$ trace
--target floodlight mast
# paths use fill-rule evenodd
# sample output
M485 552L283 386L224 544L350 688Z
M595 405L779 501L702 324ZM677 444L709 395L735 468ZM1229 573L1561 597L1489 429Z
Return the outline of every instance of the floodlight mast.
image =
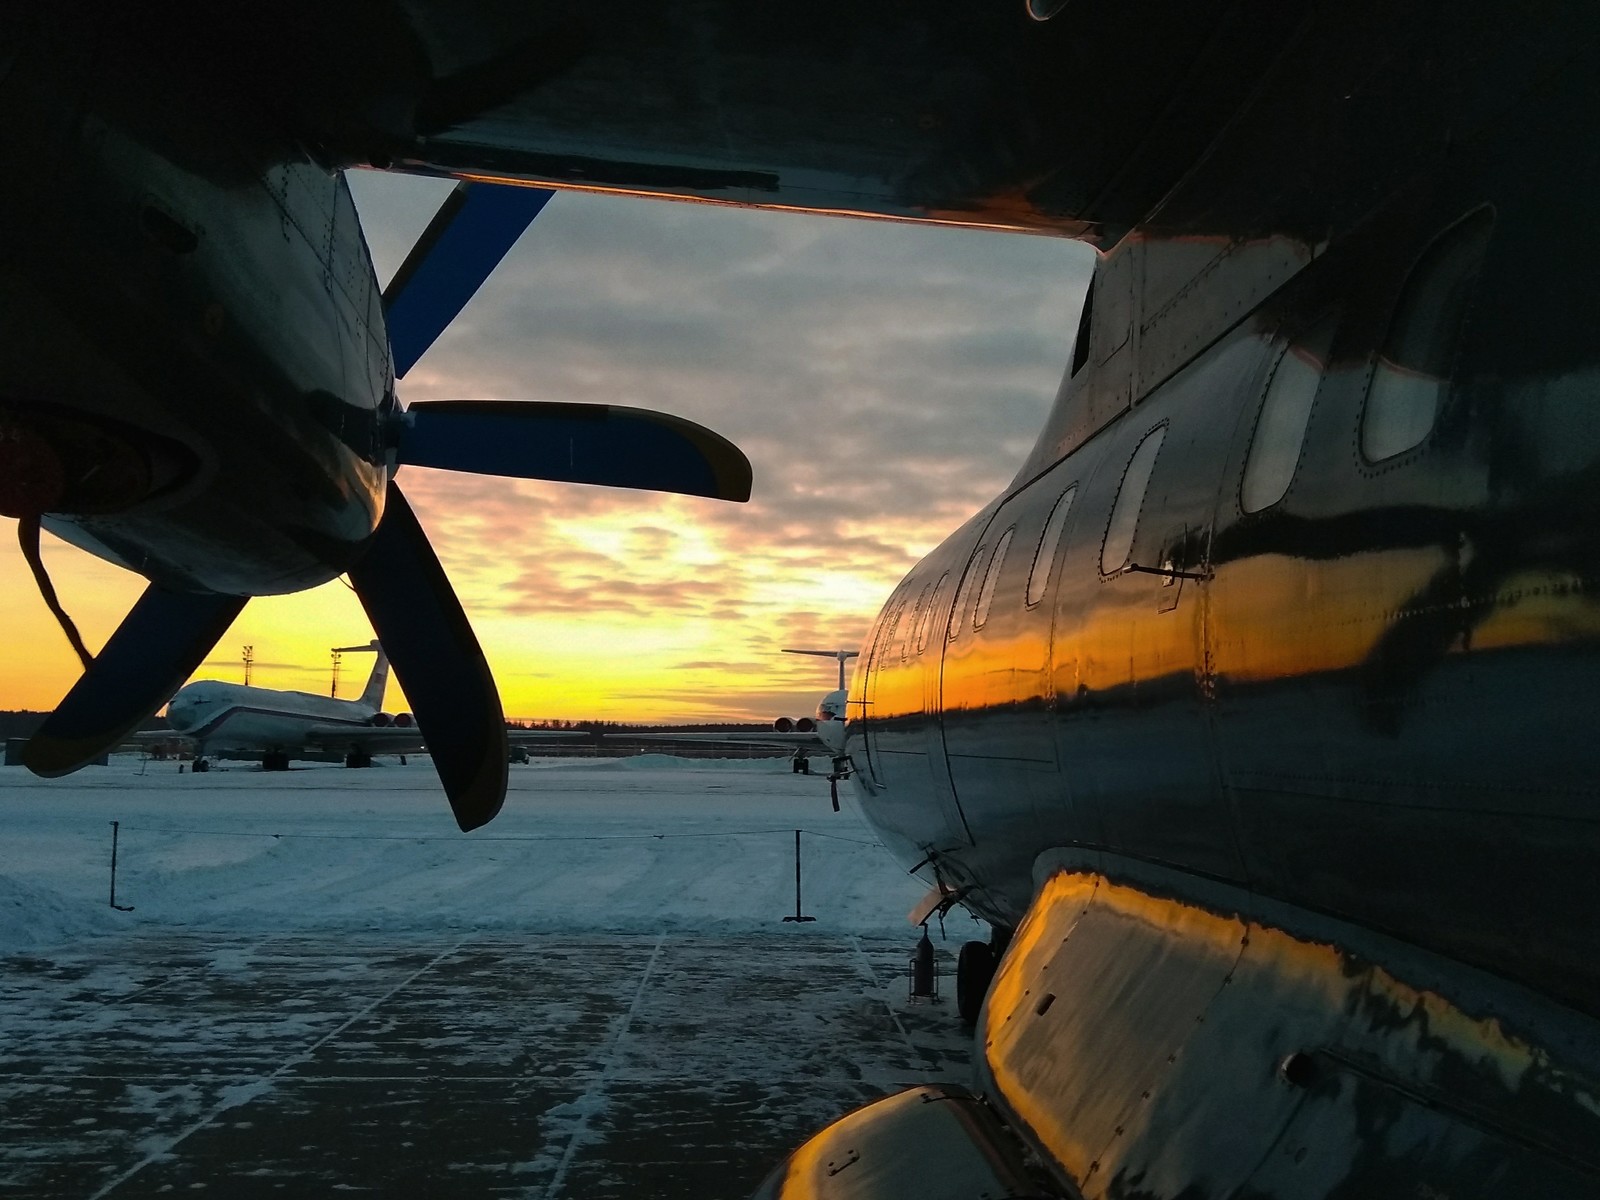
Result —
M381 652L381 647L378 639L374 639L369 643L365 644L332 648L330 652L332 657L332 680L330 692L330 697L337 698L337 691L343 654L351 652L358 653L376 653Z

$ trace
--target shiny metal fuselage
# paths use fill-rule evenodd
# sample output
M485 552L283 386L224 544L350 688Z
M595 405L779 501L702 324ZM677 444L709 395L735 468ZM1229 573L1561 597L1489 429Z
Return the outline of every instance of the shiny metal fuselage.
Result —
M1011 487L910 573L865 642L852 690L851 739L865 811L906 862L923 862L996 924L1015 926L1033 899L1035 858L1054 847L1094 848L1170 867L1341 918L1519 982L1591 1014L1600 1013L1600 794L1589 732L1600 715L1600 609L1594 592L1600 508L1600 363L1588 317L1600 303L1594 238L1566 238L1596 177L1577 115L1593 109L1593 92L1571 73L1474 141L1446 153L1322 241L1165 238L1159 228L1137 231L1100 265L1089 353L1067 381L1040 444ZM1449 394L1423 444L1378 463L1367 460L1360 439L1378 351L1413 266L1445 229L1476 211L1494 226L1471 299ZM1261 512L1243 511L1240 485L1268 378L1287 334L1332 313L1337 331L1287 495ZM1158 425L1166 428L1128 561L1169 574L1106 572L1101 559L1113 502L1136 444ZM989 548L1014 528L986 623L972 628L973 596L952 621L952 593L976 547ZM1049 511L1069 486L1078 488L1042 599L1028 603L1029 574Z

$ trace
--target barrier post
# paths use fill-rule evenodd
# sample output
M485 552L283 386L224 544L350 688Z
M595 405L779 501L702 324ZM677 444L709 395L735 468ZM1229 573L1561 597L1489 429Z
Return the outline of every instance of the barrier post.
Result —
M791 916L782 917L784 922L812 922L817 919L813 916L803 915L801 884L801 849L800 845L801 831L797 828L794 832L795 850L795 913Z
M134 911L133 906L121 906L116 903L115 887L118 853L119 831L120 822L113 820L111 824L113 832L113 839L111 856L110 885L109 901L110 907L118 911L127 912Z

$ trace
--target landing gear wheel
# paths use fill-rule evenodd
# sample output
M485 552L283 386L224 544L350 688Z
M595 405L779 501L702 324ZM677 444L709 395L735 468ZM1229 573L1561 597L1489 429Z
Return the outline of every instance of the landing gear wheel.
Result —
M290 763L288 753L280 751L268 751L263 754L261 762L263 771L288 771Z
M996 970L996 959L993 951L987 943L976 941L965 942L959 952L956 974L956 1007L961 1020L968 1025L976 1025L983 1001Z
M367 768L372 766L372 758L370 753L364 749L358 748L353 748L347 753L344 764L346 768Z
M210 764L208 760L201 758L195 758L191 765L191 773L204 773L210 771Z

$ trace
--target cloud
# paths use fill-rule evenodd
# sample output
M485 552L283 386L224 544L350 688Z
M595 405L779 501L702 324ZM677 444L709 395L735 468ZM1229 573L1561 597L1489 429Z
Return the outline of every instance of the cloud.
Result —
M1068 358L1092 253L1052 239L591 196L558 194L473 301L400 386L404 401L469 397L625 404L660 408L702 422L736 441L752 459L756 485L749 505L407 469L400 478L473 618L499 620L500 673L509 688L583 628L605 641L641 646L669 625L677 651L635 651L620 665L601 649L590 661L630 677L630 703L696 700L672 689L691 671L773 678L778 690L698 697L720 709L743 703L768 716L779 699L814 705L833 668L777 655L782 645L849 645L863 637L881 601L918 558L997 494L1019 467L1041 426ZM448 185L362 176L353 181L379 267L392 271ZM513 696L507 711L553 711Z

